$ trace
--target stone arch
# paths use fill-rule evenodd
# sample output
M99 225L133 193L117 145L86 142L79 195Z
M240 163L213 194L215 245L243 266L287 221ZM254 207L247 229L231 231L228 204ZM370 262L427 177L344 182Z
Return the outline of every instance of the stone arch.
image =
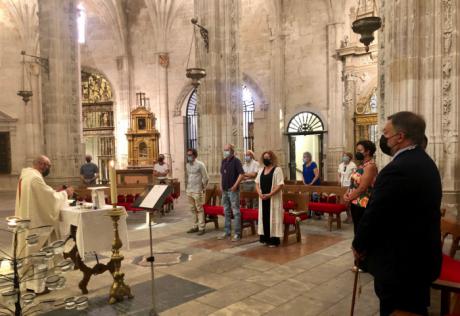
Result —
M182 116L182 113L185 113L185 109L182 109L187 106L187 101L189 96L193 91L195 88L189 83L182 87L181 91L176 99L176 101L174 107L174 115L175 117L180 116Z
M242 80L245 85L251 90L254 100L254 102L256 106L256 110L265 111L266 111L268 107L268 103L267 103L263 92L259 85L247 74L243 72L242 75Z

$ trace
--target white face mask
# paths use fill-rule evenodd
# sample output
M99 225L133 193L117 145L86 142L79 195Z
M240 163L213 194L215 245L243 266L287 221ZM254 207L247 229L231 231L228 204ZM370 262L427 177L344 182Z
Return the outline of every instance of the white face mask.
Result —
M224 158L228 158L230 155L230 151L227 150L223 152L223 156Z
M245 161L249 163L252 159L251 156L246 155L245 157Z

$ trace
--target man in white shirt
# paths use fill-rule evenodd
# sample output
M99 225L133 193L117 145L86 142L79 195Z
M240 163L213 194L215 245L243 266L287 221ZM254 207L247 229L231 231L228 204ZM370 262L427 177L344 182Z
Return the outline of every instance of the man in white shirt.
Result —
M209 178L204 163L196 159L198 155L196 149L187 149L187 162L186 166L187 176L187 183L186 192L191 209L193 220L193 227L186 233L193 233L198 232L198 235L203 235L205 232L205 216L203 207L204 201L204 191L206 188Z
M342 161L339 165L338 170L338 176L339 182L342 187L349 187L352 173L356 171L357 166L356 165L352 160L353 155L351 153L347 152L343 154ZM347 217L344 222L347 223L352 223L350 210L348 209L346 213L347 213Z
M255 192L255 179L260 168L258 162L254 158L254 152L248 149L244 158L245 163L243 165L244 174L243 176L243 180L240 185L240 190L243 192ZM258 199L250 200L248 199L246 202L246 208L258 208Z
M167 177L170 171L169 168L168 164L165 162L165 158L163 154L160 154L158 158L158 161L155 165L154 163L153 175L161 182L159 183L164 183L164 181Z

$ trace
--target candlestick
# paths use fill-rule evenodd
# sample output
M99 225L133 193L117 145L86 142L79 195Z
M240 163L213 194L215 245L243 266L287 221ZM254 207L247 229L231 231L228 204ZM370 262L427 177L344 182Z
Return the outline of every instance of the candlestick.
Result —
M116 174L115 163L112 159L110 162L109 175L110 186L111 198L111 203L112 205L116 205L117 201L117 183Z

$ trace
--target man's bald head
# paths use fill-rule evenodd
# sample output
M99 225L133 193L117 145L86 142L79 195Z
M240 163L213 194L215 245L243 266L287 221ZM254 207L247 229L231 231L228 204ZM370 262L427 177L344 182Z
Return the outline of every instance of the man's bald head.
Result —
M50 159L46 156L42 155L37 157L33 160L33 168L35 168L37 170L44 176L48 175L51 165Z

